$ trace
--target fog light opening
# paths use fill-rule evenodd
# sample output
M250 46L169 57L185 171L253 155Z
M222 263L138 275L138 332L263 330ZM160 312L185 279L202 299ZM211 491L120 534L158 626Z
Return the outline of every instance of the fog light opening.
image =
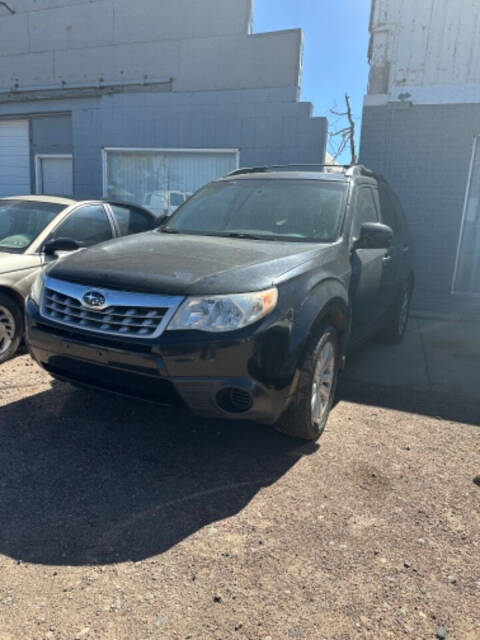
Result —
M221 390L217 393L216 400L218 406L224 411L231 413L243 413L247 411L252 407L253 401L251 394L244 389L237 387L229 387Z

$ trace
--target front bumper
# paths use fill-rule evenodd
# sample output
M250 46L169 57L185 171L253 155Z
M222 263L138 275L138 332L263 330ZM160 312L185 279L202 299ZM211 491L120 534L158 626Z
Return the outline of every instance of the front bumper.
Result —
M289 327L279 318L264 322L258 327L245 329L227 337L198 332L168 331L154 341L129 339L121 340L71 329L43 318L35 304L29 299L26 306L26 327L27 343L32 357L53 376L79 385L93 387L151 401L170 404L180 400L196 414L208 417L244 419L270 424L277 420L286 407L295 389L297 376L289 355ZM231 398L242 400L239 404L232 404Z

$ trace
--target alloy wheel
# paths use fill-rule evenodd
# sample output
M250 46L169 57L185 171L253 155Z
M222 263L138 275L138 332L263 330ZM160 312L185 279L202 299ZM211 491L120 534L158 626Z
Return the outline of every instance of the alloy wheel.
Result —
M320 424L329 406L333 389L335 374L335 350L331 342L327 341L321 350L316 363L312 384L311 403L311 410L312 422L316 424Z
M16 327L13 315L8 308L0 305L0 354L4 353L9 349L13 342L15 335L15 331Z

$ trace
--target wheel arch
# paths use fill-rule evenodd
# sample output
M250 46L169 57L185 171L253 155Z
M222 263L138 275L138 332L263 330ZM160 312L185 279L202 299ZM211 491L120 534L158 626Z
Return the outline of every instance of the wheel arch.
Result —
M350 314L348 306L342 298L334 298L328 302L315 319L312 325L310 333L311 336L316 336L320 334L323 326L329 325L336 329L339 342L339 351L341 358L344 355L348 341L348 337L350 332Z
M338 332L340 358L343 358L350 334L351 316L348 294L342 283L337 280L330 279L320 283L310 294L303 307L303 312L308 317L301 322L305 335L305 339L302 351L302 361L311 339L318 336L325 325L331 325Z
M3 294L10 298L20 309L23 313L25 306L25 300L23 296L17 291L13 288L7 285L0 285L0 294Z

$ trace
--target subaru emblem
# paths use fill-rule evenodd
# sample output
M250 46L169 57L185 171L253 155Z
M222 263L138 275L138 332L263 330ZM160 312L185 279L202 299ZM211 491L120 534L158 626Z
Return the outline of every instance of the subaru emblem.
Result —
M106 300L105 296L101 293L97 291L89 291L84 294L82 299L83 305L89 308L96 309L100 309L106 306Z

